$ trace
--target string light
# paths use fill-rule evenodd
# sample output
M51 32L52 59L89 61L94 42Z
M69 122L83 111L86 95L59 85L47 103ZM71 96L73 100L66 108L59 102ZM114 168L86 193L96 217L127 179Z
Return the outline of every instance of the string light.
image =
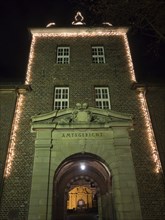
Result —
M19 94L17 98L16 106L13 121L12 126L9 143L8 151L4 176L7 177L10 175L12 167L12 163L14 158L15 152L15 148L17 136L17 132L19 127L20 117L21 117L22 109L24 102L24 96L23 94ZM32 40L31 45L29 59L28 65L25 82L25 85L27 85L31 82L32 78L32 69L34 58L34 51L36 40L35 36L32 36Z
M22 111L22 107L24 102L24 96L23 94L19 94L18 98L17 99L16 108L13 120L11 132L9 144L8 150L8 154L6 162L5 173L4 171L4 176L7 177L10 175L12 167L12 163L15 155L15 147L17 139L17 134L19 126L20 119Z
M26 75L25 84L26 85L30 84L32 79L32 75L31 71L32 73L32 68L35 55L34 50L36 42L36 38L33 34L32 39L30 51L28 66Z
M146 128L147 137L148 139L151 150L151 154L154 162L155 164L155 172L158 173L161 171L161 165L159 156L157 148L157 146L151 121L149 112L144 91L140 91L138 94L138 98L140 102L142 113L144 117ZM132 60L131 55L129 44L128 41L127 36L125 33L124 38L125 48L126 50L130 74L132 83L135 83L136 81L135 73Z
M102 36L100 37L107 36L121 36L119 35L125 36L125 29L123 29L120 31L119 29L115 31L111 31L104 29L102 30L100 29L93 31L92 32L90 28L89 31L71 32L51 32L50 33L48 29L44 29L45 32L40 31L36 32L37 31L32 30L32 39L30 51L29 60L26 76L25 84L30 84L32 81L32 69L33 63L35 56L35 46L38 39L43 38L53 38L58 37L69 38L83 37L81 38L89 37Z
M83 31L83 30L80 32L72 32L68 33L70 32L57 33L59 32L55 33L48 33L50 32L42 33L43 32L39 33L33 33L33 36L38 37L48 38L51 37L74 37L72 38L79 37L87 37L104 36L117 36L124 35L124 33L119 31L104 31L106 30L100 31L102 30L98 31L92 31L94 32L88 31Z
M123 35L124 39L124 42L127 56L129 68L130 76L131 76L131 80L132 82L136 82L135 72L134 69L132 59L129 45L127 35L125 34Z
M32 81L32 68L35 56L35 47L37 40L37 39L41 38L68 37L89 37L102 36L100 37L107 36L123 36L126 53L128 61L130 76L132 82L136 82L136 79L134 69L129 46L127 36L124 29L120 31L119 29L115 31L103 30L91 31L91 28L89 31L73 32L62 32L64 33L58 32L54 33L50 32L49 31L45 33L41 32L33 32L32 30L32 39L29 58L29 61L26 75L25 84L26 85L30 84ZM14 156L16 140L16 137L19 125L20 118L24 101L24 97L23 94L20 94L17 100L16 109L13 121L12 129L11 134L9 145L8 155L6 164L5 173L5 177L9 176L10 172L11 174L12 163ZM148 110L146 101L145 96L141 91L139 94L139 100L141 104L141 106L142 112L144 116L147 129L147 133L149 142L151 147L151 153L153 157L153 159L156 165L155 172L159 173L161 169L161 166L158 153L156 144L149 113Z
M139 91L138 95L141 106L141 109L143 113L144 118L147 131L146 134L147 132L147 138L149 142L151 148L151 152L152 154L153 160L155 163L155 172L158 173L161 171L161 165L159 156L156 143L155 137L153 131L152 125L147 104L145 96L145 92L143 91Z
M69 37L89 37L102 36L100 37L109 36L123 36L126 53L127 57L130 75L130 76L132 83L135 83L136 81L135 73L132 60L130 49L127 36L125 32L126 31L120 31L119 29L116 31L105 31L105 28L103 31L99 30L95 31L87 31L77 32L49 33L48 32L44 33L33 33L33 40L31 46L31 51L29 60L29 64L27 74L26 83L28 84L31 80L31 70L34 57L34 47L37 39L40 38ZM156 166L155 170L157 173L160 172L161 168L160 160L158 154L156 143L153 130L152 125L150 118L150 116L147 105L145 95L141 93L139 93L139 98L141 105L141 109L145 119L145 121L147 128L147 133L149 142L151 149L151 153L153 157L153 161L155 162Z

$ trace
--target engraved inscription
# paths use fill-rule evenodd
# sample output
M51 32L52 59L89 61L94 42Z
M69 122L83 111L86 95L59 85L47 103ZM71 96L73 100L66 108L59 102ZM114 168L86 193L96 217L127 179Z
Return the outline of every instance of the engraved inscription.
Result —
M78 133L71 132L67 133L62 133L62 138L87 138L94 137L92 138L102 137L103 135L103 133L101 132L96 132L98 133L93 132L93 133L82 132Z

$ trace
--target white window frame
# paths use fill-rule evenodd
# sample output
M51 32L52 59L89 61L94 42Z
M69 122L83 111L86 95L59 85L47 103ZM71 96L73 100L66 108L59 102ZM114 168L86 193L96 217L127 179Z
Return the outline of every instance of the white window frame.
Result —
M92 63L105 63L105 58L104 47L102 46L92 46Z
M58 110L62 109L69 108L69 87L55 87L54 96L54 110Z
M57 47L57 64L69 64L70 62L70 47L63 47L59 46L61 47Z
M110 101L109 88L110 87L95 87L95 96L96 106L97 108L106 109L111 109Z

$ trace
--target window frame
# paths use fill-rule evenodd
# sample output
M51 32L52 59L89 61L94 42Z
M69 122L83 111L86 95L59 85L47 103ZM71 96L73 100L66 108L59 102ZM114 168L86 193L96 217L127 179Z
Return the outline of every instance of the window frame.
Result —
M102 109L111 109L110 95L109 88L108 86L95 86L95 99L96 107ZM98 94L101 97L97 97ZM98 93L97 90L100 90ZM106 96L108 97L103 97ZM103 91L104 90L106 91Z
M104 46L92 46L92 63L97 64L104 64L105 62L105 53ZM95 51L96 54L94 54L94 49ZM98 50L101 49L101 51ZM102 59L103 62L101 62ZM99 54L100 53L102 54Z
M58 86L54 88L54 104L53 109L55 110L59 110L69 108L69 87L67 86ZM67 97L63 97L61 96L66 95L67 93ZM68 91L67 92L65 95L64 90ZM60 91L58 94L57 90L61 90ZM64 105L64 102L68 104L66 105ZM60 97L57 97L58 96Z
M57 49L57 56L56 63L59 64L70 64L70 47L68 46L58 46ZM67 54L65 54L65 50L67 50ZM61 50L63 51L60 51Z

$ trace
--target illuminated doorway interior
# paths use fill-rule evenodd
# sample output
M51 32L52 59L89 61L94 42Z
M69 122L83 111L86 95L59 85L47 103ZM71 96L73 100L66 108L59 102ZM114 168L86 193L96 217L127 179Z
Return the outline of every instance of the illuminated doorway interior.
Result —
M96 183L94 183L94 181L87 176L78 176L80 177L76 177L74 182L72 184L68 193L66 194L68 195L67 200L67 216L76 215L76 214L85 213L92 214L96 216L98 215L98 211L97 194Z
M96 194L95 190L92 190L92 188L84 185L85 186L79 186L75 187L69 191L69 194L67 202L67 210L83 211L84 210L91 209L96 205L95 203L97 202L93 199L96 198L95 195ZM93 202L94 200L95 202Z
M54 181L53 206L52 220L66 220L75 219L74 215L78 215L77 220L81 215L81 219L95 219L98 215L99 220L105 219L109 219L113 216L111 192L112 186L112 182L111 175L108 169L102 161L96 155L88 154L77 154L68 158L60 165L55 174ZM86 218L82 218L83 215Z

